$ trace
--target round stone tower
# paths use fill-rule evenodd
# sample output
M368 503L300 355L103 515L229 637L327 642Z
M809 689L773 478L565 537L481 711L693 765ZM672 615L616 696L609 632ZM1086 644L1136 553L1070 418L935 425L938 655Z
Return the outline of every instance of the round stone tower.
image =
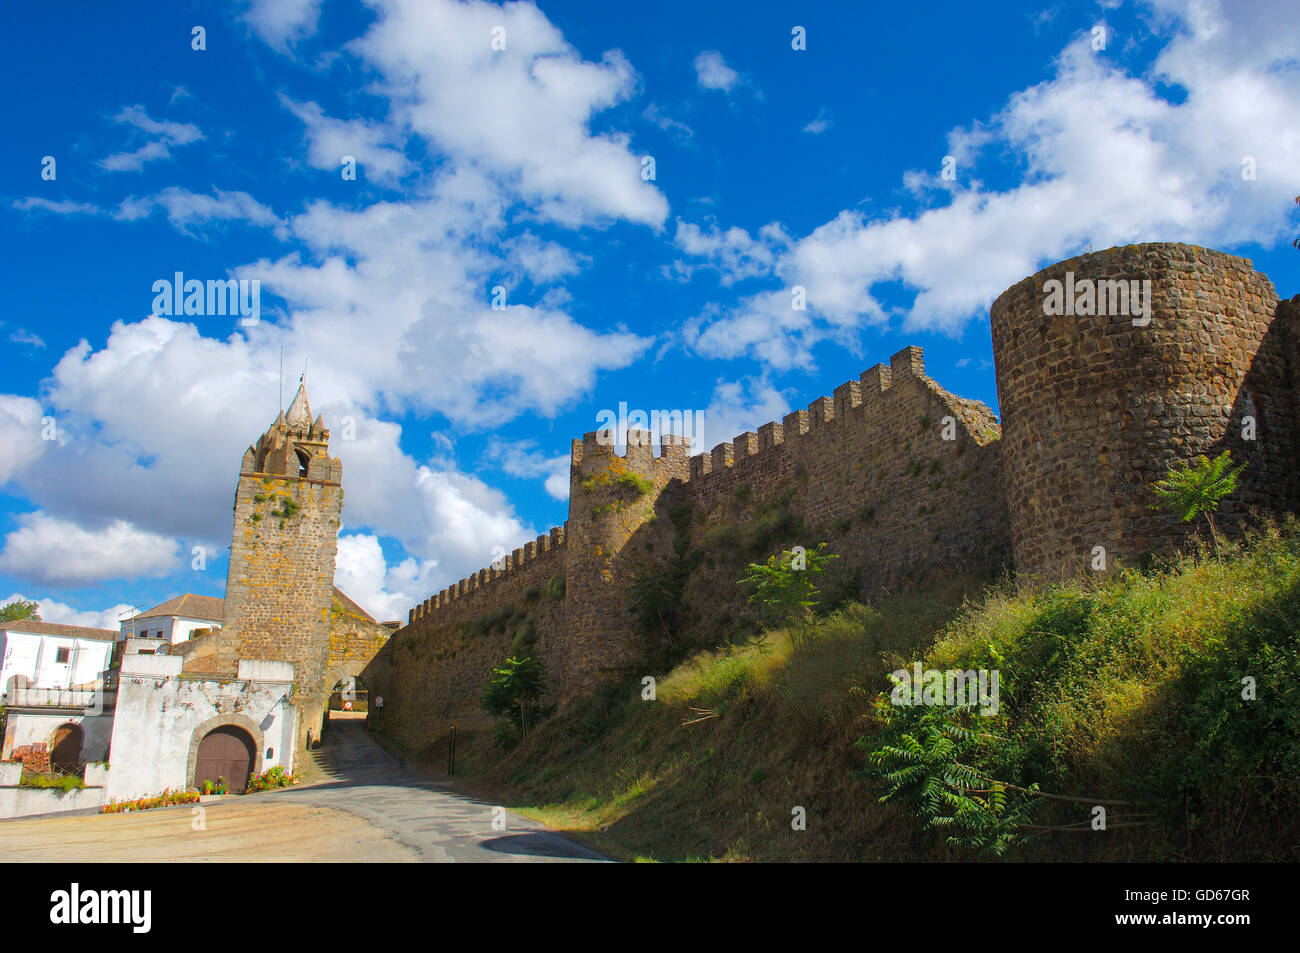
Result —
M1118 557L1129 565L1184 542L1190 527L1168 511L1154 509L1153 485L1173 462L1230 449L1235 461L1248 463L1240 489L1220 510L1225 528L1236 524L1251 505L1295 509L1295 402L1292 318L1277 315L1278 298L1271 282L1246 259L1184 244L1157 243L1110 248L1057 263L1008 289L992 304L991 325L1003 429L1002 444L1016 571L1053 580L1093 565L1100 545L1110 570Z

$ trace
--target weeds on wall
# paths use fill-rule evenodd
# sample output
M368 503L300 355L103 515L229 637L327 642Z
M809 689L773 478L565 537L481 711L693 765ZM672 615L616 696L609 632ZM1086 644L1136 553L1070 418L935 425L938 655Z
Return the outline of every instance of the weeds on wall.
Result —
M291 518L301 509L300 505L288 495L281 496L281 503L280 508L270 511L272 516L279 518L279 528L284 530L287 520Z
M606 514L623 510L632 502L645 496L653 491L654 485L652 480L634 472L626 472L594 474L581 481L580 486L584 492L591 493L607 486L622 494L609 502L592 507L591 518L596 519Z
M81 789L86 786L82 777L74 774L64 774L52 772L46 773L31 772L24 770L21 775L19 785L25 787L54 790L61 795L73 790Z
M665 659L655 660L664 665L676 659L681 649L681 632L684 609L683 594L698 557L691 548L691 525L694 511L690 501L671 504L666 512L674 528L672 554L668 559L644 566L631 577L627 592L628 604L636 623L638 633L648 644L659 647Z
M1221 501L1236 490L1239 475L1247 464L1231 467L1231 451L1225 450L1211 461L1206 455L1199 455L1193 463L1178 462L1169 468L1167 475L1152 487L1159 500L1152 508L1166 507L1177 513L1184 522L1192 522L1202 517L1207 521L1216 554L1220 545L1212 516Z

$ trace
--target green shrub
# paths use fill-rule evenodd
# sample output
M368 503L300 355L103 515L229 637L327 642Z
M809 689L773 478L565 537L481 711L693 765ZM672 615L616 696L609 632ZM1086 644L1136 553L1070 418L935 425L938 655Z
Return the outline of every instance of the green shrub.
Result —
M979 746L989 735L977 729L973 706L933 707L894 706L885 698L878 699L878 709L887 729L868 758L889 790L879 800L899 800L904 811L922 820L926 832L940 834L947 846L1000 856L1023 835L1021 826L1036 806L1037 786L1012 794L1005 782L990 778L979 757Z
M923 659L925 669L995 669L1001 674L998 714L978 720L983 729L977 743L954 755L985 779L998 779L1008 793L1037 787L1058 797L1043 805L1036 846L1055 831L1075 830L1089 821L1088 806L1110 801L1108 824L1126 831L1108 842L1127 859L1294 861L1300 859L1300 567L1300 524L1289 518L1286 528L1267 527L1224 549L1222 563L1207 553L1179 556L1144 574L1130 569L1107 578L1022 593L994 591L951 623ZM887 719L884 734L862 740L872 750L930 744L943 725L922 723L923 708L903 708ZM1092 849L1076 841L1034 848L1057 852ZM876 759L881 769L901 766Z
M507 719L518 731L521 737L526 737L530 727L548 713L540 704L544 693L544 672L540 660L534 656L516 657L512 656L505 659L501 667L495 669L483 696L483 707L488 713Z
M557 573L549 579L546 588L547 596L554 601L560 601L565 597L566 585L566 579L563 573Z
M819 603L819 591L814 581L838 555L825 552L827 543L821 543L813 550L788 551L770 557L763 563L752 563L746 567L746 575L739 580L739 585L750 590L749 601L763 607L771 622L777 626L789 625L796 646L801 645L814 609Z

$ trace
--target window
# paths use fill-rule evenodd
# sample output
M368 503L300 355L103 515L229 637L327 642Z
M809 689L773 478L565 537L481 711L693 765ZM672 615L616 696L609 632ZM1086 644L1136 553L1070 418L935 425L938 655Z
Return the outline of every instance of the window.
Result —
M67 663L70 658L70 648L58 648L56 651L56 663Z

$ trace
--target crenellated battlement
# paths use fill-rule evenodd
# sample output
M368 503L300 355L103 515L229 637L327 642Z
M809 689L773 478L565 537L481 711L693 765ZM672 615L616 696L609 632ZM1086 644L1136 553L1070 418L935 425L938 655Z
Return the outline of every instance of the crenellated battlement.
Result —
M543 559L550 553L562 551L565 545L565 527L553 527L548 532L502 556L490 566L480 570L431 596L408 611L408 624L434 616L436 612L480 590L486 590L503 580L513 577L536 561Z
M824 442L844 440L850 427L883 428L889 415L905 413L903 405L917 396L904 393L910 384L920 387L926 397L939 400L959 423L963 435L979 445L997 438L997 420L985 405L950 395L926 376L922 348L910 346L891 356L889 365L878 364L802 409L690 457L690 438L675 434L660 434L658 456L653 451L653 433L639 428L627 431L623 454L618 453L614 430L591 431L571 442L570 474L571 478L570 517L564 528L557 527L414 606L407 615L409 623L425 620L440 625L440 612L481 591L491 589L549 553L562 550L571 535L579 535L607 559L651 511L657 494L674 480L686 485L689 494L697 484L705 492L711 477L733 472L748 475L761 473L768 457L779 456L782 462L773 464L773 470L788 471L787 461L819 455ZM639 516L631 516L619 494L629 474L649 482L631 485L652 487ZM616 500L596 502L603 489Z
M621 460L627 468L648 476L667 469L675 470L683 466L689 457L690 438L670 433L660 435L660 452L657 457L653 452L653 433L640 429L629 429L624 443L625 452L622 456L616 453L614 430L604 430L585 433L581 439L574 439L571 444L571 473L589 473L609 466L616 460Z
M807 440L817 441L842 435L844 428L860 424L881 426L886 414L895 412L893 405L901 402L897 388L913 381L918 382L948 404L967 435L981 445L996 437L997 423L992 411L983 404L950 395L926 376L922 348L910 345L893 355L889 365L877 364L860 375L859 379L846 382L834 388L832 395L819 397L803 409L786 414L780 422L769 422L690 458L689 479L699 481L725 470L763 465L758 459L771 452L800 454Z

